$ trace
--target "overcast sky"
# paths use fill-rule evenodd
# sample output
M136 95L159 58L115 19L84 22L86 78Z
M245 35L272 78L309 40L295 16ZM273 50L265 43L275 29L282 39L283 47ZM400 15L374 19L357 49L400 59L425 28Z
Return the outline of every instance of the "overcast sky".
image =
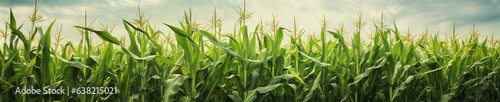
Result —
M358 12L363 12L363 19L367 21L367 27L365 27L363 34L367 34L374 30L373 23L379 21L382 10L384 13L384 23L392 25L394 19L400 31L405 32L409 26L412 33L422 33L428 27L430 33L435 34L439 30L441 37L446 33L450 33L453 26L453 22L456 22L457 31L461 34L466 34L472 26L472 22L476 22L476 26L484 36L489 35L496 30L497 31L496 38L500 37L498 28L500 28L500 2L497 0L247 0L247 9L251 11L256 11L252 19L247 23L252 30L262 18L265 21L269 21L272 17L272 13L277 14L282 27L291 28L293 21L293 16L295 16L300 27L304 27L307 33L319 32L320 28L319 22L325 14L327 19L333 19L327 30L333 30L338 28L339 23L344 22L347 28L348 32L352 33L354 29L352 22L356 17ZM81 37L73 26L78 25L84 25L84 13L87 9L89 21L95 20L110 25L117 25L112 34L120 37L126 34L123 27L122 19L130 21L137 17L137 5L140 5L143 13L147 16L151 16L150 22L164 32L170 31L162 22L179 26L178 21L182 19L183 15L183 11L191 7L193 12L193 15L197 22L205 26L209 18L213 15L214 7L217 7L217 15L223 16L223 31L229 32L232 31L234 23L238 17L235 8L243 5L243 0L39 0L39 14L48 19L36 25L45 29L53 20L57 18L55 26L59 28L64 22L63 33L72 42L79 41ZM23 31L29 31L29 24L26 14L33 11L34 0L0 0L0 17L3 21L8 19L9 7L12 7L15 16L18 22L25 24ZM96 23L92 26L96 29L101 29L100 23ZM0 29L4 29L4 25L2 24Z

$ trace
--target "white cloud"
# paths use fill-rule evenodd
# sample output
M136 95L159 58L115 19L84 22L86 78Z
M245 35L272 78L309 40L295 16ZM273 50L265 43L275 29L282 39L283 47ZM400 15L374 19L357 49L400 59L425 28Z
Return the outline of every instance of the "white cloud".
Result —
M163 1L161 0L105 0L109 3L107 4L102 4L104 5L108 5L112 7L120 7L124 6L131 7L135 7L139 4L141 4L145 6L154 5L158 5L163 3Z
M247 23L252 30L257 24L262 16L263 21L268 21L272 18L270 14L278 12L278 19L283 27L292 28L293 15L295 16L300 27L304 27L309 32L318 32L319 26L318 22L322 18L324 13L328 18L335 18L327 30L333 30L338 27L339 23L343 22L350 33L355 29L351 22L357 16L356 11L363 12L363 19L368 21L363 33L367 34L374 29L373 22L380 20L380 15L383 10L384 14L384 21L392 26L394 19L401 31L407 31L408 25L414 33L424 32L427 26L430 32L434 33L438 30L442 33L449 33L454 21L456 21L457 29L461 34L465 34L471 26L473 21L477 21L476 25L484 32L491 32L498 28L500 21L500 4L495 0L485 2L483 1L438 1L388 0L311 0L307 1L301 0L247 0L247 9L250 11L257 11L252 19ZM117 25L113 33L117 36L121 36L125 34L121 19L130 20L136 17L138 3L141 7L141 9L148 17L152 16L150 21L153 25L157 25L161 30L166 31L170 30L161 23L178 25L178 21L182 19L183 11L191 7L196 20L204 25L212 15L214 7L217 6L217 11L218 15L223 17L223 29L230 33L238 16L233 8L243 5L243 0L107 0L103 1L95 0L76 0L72 2L68 2L64 0L55 0L56 3L49 2L43 3L40 5L41 14L51 20L38 24L45 26L59 16L57 24L64 23L66 29L63 31L73 42L81 39L73 25L84 25L84 12L87 8L89 21L96 19L104 24ZM18 20L26 19L26 13L33 11L32 6L12 6ZM8 7L4 6L0 6L0 16L4 18L8 17ZM100 25L96 23L93 28L100 28ZM31 3L26 3L22 5L31 5Z

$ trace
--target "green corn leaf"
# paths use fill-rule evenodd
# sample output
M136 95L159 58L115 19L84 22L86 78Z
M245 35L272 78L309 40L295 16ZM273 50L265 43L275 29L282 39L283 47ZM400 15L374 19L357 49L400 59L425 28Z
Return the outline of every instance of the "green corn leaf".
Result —
M305 97L303 101L303 102L307 102L308 101L312 98L313 98L314 92L319 86L320 88L320 81L321 77L322 73L321 75L322 72L319 72L319 73L315 80L314 81L312 86L309 92Z
M254 102L254 101L257 97L257 90L253 89L255 90L251 90L247 92L248 94L249 95L245 96L246 98L242 101L245 102Z
M254 101L257 97L257 92L260 93L266 93L273 90L282 85L284 84L282 83L277 83L279 84L270 85L262 87L259 87L253 90L248 91L248 95L246 97L243 101L244 102L254 102Z
M117 45L122 45L120 41L116 38L112 36L109 32L103 31L98 31L91 28L78 26L74 26L74 27L87 30L95 33L102 39L106 41L108 41Z
M11 77L8 81L8 83L12 83L16 81L17 81L25 75L21 72L20 72Z
M407 77L406 81L402 83L401 84L401 85L397 87L393 94L391 101L394 101L395 98L401 95L400 94L399 92L404 90L408 87L407 86L411 81L411 79L412 81L414 77L412 76L408 76L410 77Z
M282 83L277 83L279 84L270 85L262 87L259 87L254 90L256 90L260 93L266 93L273 90L282 85L284 84Z
M204 36L209 40L213 43L211 44L213 44L218 47L224 49L224 50L232 55L237 57L244 61L247 61L257 63L261 63L261 61L248 59L240 55L228 48L223 46L222 45L220 42L215 39L215 37L208 32L201 30L200 29L200 33Z
M291 71L291 66L288 66L290 67L286 69L296 78L303 84L306 85L304 81L292 70Z
M360 74L361 75L356 76L354 82L353 82L348 85L353 85L359 83L361 80L370 75L373 70L381 68L385 63L386 65L386 58L379 58L381 59L377 60L377 63L380 63L376 66L373 66L366 69L365 69L364 73Z
M136 60L151 60L155 58L157 56L155 55L151 55L143 57L139 57L131 52L127 49L125 47L121 46L122 50L128 55L131 57Z
M281 27L277 29L276 34L274 40L273 44L274 42L274 48L280 48L281 46L282 41L284 36L283 31L283 30L286 29Z
M190 37L189 37L187 33L178 28L174 26L172 26L168 24L164 23L166 25L170 28L172 29L172 31L181 36L185 37L186 38L193 43L195 43L195 41Z
M90 67L80 62L73 61L69 61L61 57L54 54L51 54L63 62L66 63L70 64L75 67L80 68L90 68Z
M318 65L322 67L324 67L331 66L331 65L327 63L321 62L315 58L313 58L309 56L304 53L300 52L300 54L301 54L314 62Z
M164 102L172 102L174 101L173 97L179 90L180 86L182 86L182 83L183 85L185 78L186 80L185 76L180 75L176 74L175 74L171 76L174 78L172 78L167 80L166 82L167 84L165 90L165 95L163 97Z

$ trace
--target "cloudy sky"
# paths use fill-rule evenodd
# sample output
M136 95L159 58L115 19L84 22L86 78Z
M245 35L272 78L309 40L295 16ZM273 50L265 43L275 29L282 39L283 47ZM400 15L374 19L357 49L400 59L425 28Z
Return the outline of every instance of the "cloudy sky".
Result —
M500 2L497 0L247 0L247 9L251 11L256 11L254 15L247 24L253 29L261 19L265 22L271 19L273 13L277 15L279 21L282 27L291 29L294 15L300 27L305 28L307 33L319 32L319 22L325 14L327 19L333 19L327 30L333 30L339 27L339 23L344 22L349 32L353 32L354 28L352 22L356 17L358 12L363 12L363 19L367 21L368 26L363 30L365 35L374 30L373 22L380 21L381 12L384 12L384 22L392 25L394 20L402 32L406 32L409 27L413 33L418 33L425 32L426 26L431 34L435 34L439 31L439 35L444 36L444 33L450 33L455 21L457 30L461 34L466 34L472 26L472 22L476 22L476 26L484 36L491 35L496 29L496 38L500 37L500 7ZM217 15L223 16L223 31L229 32L232 31L234 23L238 17L235 8L243 5L243 0L39 0L39 14L45 17L47 20L36 25L45 29L53 20L57 18L55 26L59 28L61 24L64 24L63 31L64 35L74 42L82 38L73 26L78 25L84 25L84 13L87 9L89 21L96 20L108 25L117 25L112 34L115 36L122 36L126 34L123 27L121 19L130 21L137 17L137 5L140 5L143 13L150 18L150 23L165 32L169 30L162 22L179 26L178 21L182 19L183 11L191 7L195 18L197 22L205 26L209 18L213 15L214 7L217 7ZM29 31L29 24L26 14L33 11L34 0L0 0L0 17L3 21L8 19L9 7L12 7L15 16L18 21L25 24L23 31ZM92 26L97 29L102 27L98 22ZM4 29L3 23L0 29Z

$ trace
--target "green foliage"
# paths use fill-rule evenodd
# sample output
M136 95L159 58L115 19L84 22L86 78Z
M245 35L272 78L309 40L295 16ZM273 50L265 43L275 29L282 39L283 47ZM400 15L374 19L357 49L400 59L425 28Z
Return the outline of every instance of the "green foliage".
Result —
M254 32L248 32L249 26L242 24L231 36L223 35L219 32L212 33L198 28L191 18L191 13L185 13L185 17L178 27L164 23L174 34L176 42L158 37L163 32L153 29L147 20L132 23L122 20L130 43L118 39L105 30L96 30L87 26L74 26L85 33L85 37L75 46L69 41L58 52L51 44L51 30L55 20L43 32L43 28L37 27L32 35L40 35L37 45L32 45L32 39L25 36L18 26L11 10L9 26L11 36L0 51L1 60L0 99L8 101L82 101L86 102L105 101L140 101L147 102L198 101L219 102L234 101L238 102L269 101L277 102L318 101L380 102L389 101L403 102L414 101L500 101L499 63L500 59L498 46L486 46L487 39L479 41L475 29L466 40L457 39L455 35L447 39L441 39L436 35L424 35L416 39L401 36L395 24L393 30L389 29L381 22L382 28L375 24L373 39L366 43L362 43L360 30L364 25L360 17L352 40L344 36L345 30L328 31L326 19L319 37L312 36L306 40L302 40L301 34L294 34L291 43L284 43L284 35L289 33L286 28L277 27L269 34L257 30L262 27L256 26ZM16 87L31 86L38 89L45 87L55 88L60 86L79 87L117 87L119 93L110 95L105 94L31 95L14 94ZM90 45L88 37L95 34L104 42L96 45ZM23 45L17 45L20 40Z

